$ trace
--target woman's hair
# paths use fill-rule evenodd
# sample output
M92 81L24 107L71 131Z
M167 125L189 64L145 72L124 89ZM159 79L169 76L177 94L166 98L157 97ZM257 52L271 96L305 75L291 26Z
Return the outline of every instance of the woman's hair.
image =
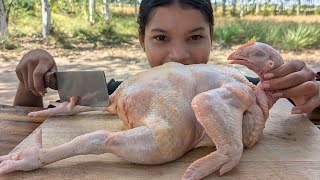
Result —
M151 16L155 9L155 8L160 7L168 6L173 4L176 3L182 6L183 7L190 7L192 8L200 11L207 21L209 25L210 29L211 40L212 40L213 32L214 19L213 16L213 11L210 0L142 0L140 6L139 15L137 21L139 25L139 35L145 36L145 30L146 26L149 21Z

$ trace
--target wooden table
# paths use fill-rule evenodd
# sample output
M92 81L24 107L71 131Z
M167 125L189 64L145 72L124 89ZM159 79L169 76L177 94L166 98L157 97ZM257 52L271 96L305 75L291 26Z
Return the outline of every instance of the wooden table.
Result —
M263 138L252 148L244 151L240 164L233 170L221 177L217 177L214 173L205 179L294 179L319 179L320 175L320 130L315 126L303 115L290 115L291 104L285 100L279 100L272 109L263 134ZM160 165L150 166L136 165L110 154L78 156L63 160L34 171L28 172L17 172L6 175L4 178L41 179L132 179L181 179L184 172L191 162L210 153L214 149L208 148L198 148L188 153L181 158L173 162ZM99 113L86 113L68 117L63 117L49 118L34 131L43 130L43 141L44 147L51 147L59 145L68 141L79 135L101 129L105 129L114 131L118 131L122 129L121 124L116 116ZM22 150L33 145L33 133L13 150L13 152Z
M28 118L27 115L28 112L35 111L43 108L24 107L14 106L0 105L0 156L7 154L13 149L22 141L34 131L46 118L32 117L34 118Z

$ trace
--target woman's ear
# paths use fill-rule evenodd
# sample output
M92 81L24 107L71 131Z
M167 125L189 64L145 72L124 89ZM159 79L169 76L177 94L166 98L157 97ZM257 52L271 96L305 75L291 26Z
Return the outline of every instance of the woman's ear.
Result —
M144 50L145 50L145 46L144 37L145 39L144 35L140 34L139 35L139 40L140 44L143 49Z

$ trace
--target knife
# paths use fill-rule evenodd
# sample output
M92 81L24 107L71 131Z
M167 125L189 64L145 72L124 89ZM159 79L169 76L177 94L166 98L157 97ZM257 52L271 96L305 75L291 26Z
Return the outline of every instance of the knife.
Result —
M44 82L45 86L58 91L61 102L69 102L71 96L78 96L77 105L93 107L106 107L109 103L109 97L106 82L105 75L103 71L66 71L64 72L47 72L44 76Z

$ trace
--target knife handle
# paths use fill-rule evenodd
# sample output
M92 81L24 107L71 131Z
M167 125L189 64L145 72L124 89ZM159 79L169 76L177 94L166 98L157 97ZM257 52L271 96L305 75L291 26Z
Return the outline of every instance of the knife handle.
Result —
M47 72L46 74L45 72L44 79L44 84L46 88L48 87L55 90L58 90L58 86L56 73L54 72Z

